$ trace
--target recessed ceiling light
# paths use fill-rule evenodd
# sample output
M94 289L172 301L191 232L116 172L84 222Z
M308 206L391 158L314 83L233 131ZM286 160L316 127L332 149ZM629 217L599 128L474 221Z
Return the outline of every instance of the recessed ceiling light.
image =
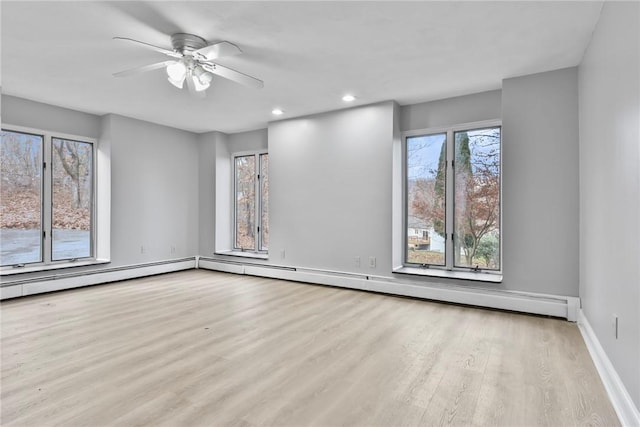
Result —
M352 94L347 94L342 97L342 100L346 102L351 102L355 100L355 96L351 95Z
M284 113L282 109L277 108L273 110L272 109L272 114L275 115L282 115Z

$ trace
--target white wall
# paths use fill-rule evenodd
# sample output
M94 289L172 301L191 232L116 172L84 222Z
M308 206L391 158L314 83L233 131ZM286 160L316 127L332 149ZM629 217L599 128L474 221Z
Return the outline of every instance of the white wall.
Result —
M640 408L640 121L639 49L640 3L605 2L599 22L579 69L580 107L580 291L583 311L602 346L635 403L636 408ZM611 325L614 313L619 319L619 338L615 339Z
M578 297L578 216L578 88L576 67L504 80L502 92L503 150L502 154L503 168L503 285L508 289Z
M391 179L394 102L385 102L334 112L271 123L268 130L270 165L270 261L279 264L348 272L389 275L391 268ZM368 257L376 257L376 267L369 267ZM355 259L359 255L362 265L356 266ZM280 257L285 250L285 258Z

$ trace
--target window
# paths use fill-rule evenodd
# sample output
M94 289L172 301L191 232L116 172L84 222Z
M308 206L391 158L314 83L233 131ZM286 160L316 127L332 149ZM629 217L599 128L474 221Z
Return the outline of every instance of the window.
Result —
M245 251L264 252L268 251L268 154L264 153L250 153L252 154L235 155L234 160L234 249Z
M28 264L50 264L54 262L94 258L94 143L60 136L3 129L0 147L1 192L0 213L0 234L1 266L22 266Z
M501 271L500 201L501 193L501 126L495 125L479 128L457 128L436 132L413 132L404 137L405 193L405 238L404 265L409 266L436 267L450 270Z

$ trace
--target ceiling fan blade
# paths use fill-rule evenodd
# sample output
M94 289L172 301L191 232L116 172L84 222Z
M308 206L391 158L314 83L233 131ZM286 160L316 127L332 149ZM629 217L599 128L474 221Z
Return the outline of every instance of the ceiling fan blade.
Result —
M213 44L194 51L193 54L196 59L203 61L210 61L220 57L237 55L243 52L237 47L237 46L227 41L223 41L218 43Z
M129 38L119 37L114 37L113 40L123 40L132 42L143 46L147 48L164 54L173 57L177 58L181 58L182 54L179 53L172 50L167 49L157 46L144 42Z
M116 73L113 74L114 77L124 77L141 73L154 70L156 69L163 68L170 64L174 63L176 61L165 61L156 63L134 68Z
M218 64L208 63L201 63L202 67L207 71L238 83L248 87L255 88L259 89L264 87L264 82L258 79L240 72L234 70L227 67L222 66Z
M190 93L192 95L199 98L203 98L207 95L205 95L205 91L197 91L193 79L193 75L189 72L187 76L186 75L187 86Z

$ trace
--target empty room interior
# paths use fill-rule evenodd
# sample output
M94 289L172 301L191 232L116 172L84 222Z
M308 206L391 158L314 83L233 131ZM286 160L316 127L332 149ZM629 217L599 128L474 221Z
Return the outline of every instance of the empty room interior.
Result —
M444 1L285 1L1 1L0 270L0 424L8 426L265 426L414 426L423 425L562 426L575 425L640 426L640 1Z

